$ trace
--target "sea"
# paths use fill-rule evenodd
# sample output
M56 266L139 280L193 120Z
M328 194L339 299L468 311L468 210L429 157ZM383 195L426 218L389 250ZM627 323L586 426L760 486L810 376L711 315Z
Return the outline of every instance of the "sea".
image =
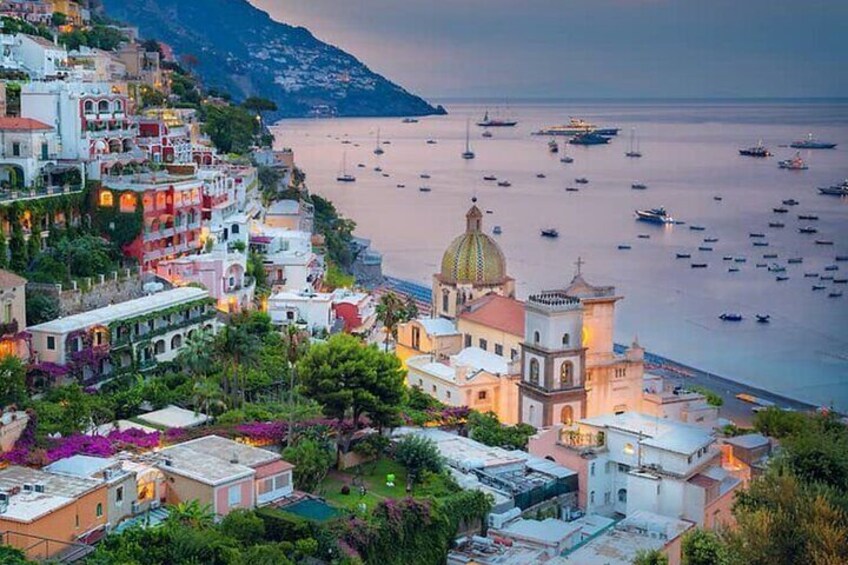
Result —
M558 101L511 103L444 101L448 114L404 124L400 118L368 118L283 120L273 127L278 147L291 147L311 191L332 200L341 213L357 222L356 232L383 254L384 273L429 285L451 240L464 230L466 212L474 198L485 213L484 230L500 226L503 234L494 236L506 255L509 274L516 279L518 297L569 284L580 257L583 276L594 285L613 285L624 298L617 306L616 341L629 344L636 338L645 349L714 374L787 397L848 412L848 285L837 282L848 277L848 262L835 262L836 255L848 255L848 198L819 195L816 187L837 184L848 177L848 100L770 101ZM532 135L542 127L567 122L570 116L622 130L607 146L566 146L573 163L562 163L564 152L550 153L547 137ZM836 149L800 151L810 169L799 171L779 169L778 161L796 155L787 144L808 134L839 144ZM662 206L682 224L663 226L636 221L634 210ZM486 113L519 121L515 128L492 128L489 139L475 123ZM775 155L762 159L739 156L738 150L762 141ZM789 198L800 202L783 215L772 211ZM632 132L643 157L627 158ZM357 178L355 184L335 181L343 167ZM784 280L758 264L785 266ZM476 159L463 160L467 131ZM743 314L741 322L721 321L719 316L730 312ZM508 188L483 180L484 174L511 182ZM557 239L539 237L545 227L559 231ZM384 154L374 155L378 131ZM806 225L818 229L816 235L798 232ZM756 323L757 314L771 316L768 324ZM647 185L645 191L630 188L635 181ZM817 220L799 220L798 215L817 215ZM707 263L707 269L692 268L691 263ZM691 253L692 259L678 259L677 253ZM769 227L770 222L784 222L784 228ZM588 184L574 183L583 176Z

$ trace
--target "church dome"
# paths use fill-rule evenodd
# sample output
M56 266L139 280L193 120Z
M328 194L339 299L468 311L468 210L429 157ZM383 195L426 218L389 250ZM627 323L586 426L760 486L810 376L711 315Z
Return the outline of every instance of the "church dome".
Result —
M441 266L441 281L456 284L499 284L507 277L505 257L498 244L490 237L482 232L482 213L474 204L466 215L467 224L465 233L454 239L443 255Z

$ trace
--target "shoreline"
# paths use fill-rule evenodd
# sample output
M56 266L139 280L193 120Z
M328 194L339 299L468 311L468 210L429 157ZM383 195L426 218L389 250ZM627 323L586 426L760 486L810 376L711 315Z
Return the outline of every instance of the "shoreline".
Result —
M742 382L737 381L646 351L645 356L645 372L659 375L665 378L673 380L680 384L688 382L711 390L722 397L724 402L719 411L720 417L731 420L739 427L751 427L754 414L752 410L756 405L736 399L737 394L746 393L774 403L778 407L801 411L814 411L819 407L811 403L795 399ZM413 297L419 303L426 303L428 313L431 290L422 284L406 279L385 275L384 286L398 293ZM620 353L625 349L624 345L615 343L615 352Z

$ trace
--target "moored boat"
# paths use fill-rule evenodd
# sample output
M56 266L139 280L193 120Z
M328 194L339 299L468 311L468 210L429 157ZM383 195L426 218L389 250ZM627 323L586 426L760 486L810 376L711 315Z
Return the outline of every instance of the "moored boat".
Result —
M814 138L812 133L809 133L807 137L804 139L793 141L790 145L790 147L798 149L832 149L836 147L836 143L821 141Z
M762 140L759 140L758 144L755 146L739 150L739 154L742 156L758 157L763 158L772 156L772 154L763 144Z
M557 238L559 235L557 230L552 228L541 229L541 236L544 237L553 238Z
M675 220L671 217L663 207L659 207L646 210L636 210L635 212L638 220L651 223L664 224L673 224Z
M569 140L569 143L575 145L584 145L588 146L593 145L600 145L607 144L611 141L609 138L593 132L577 134Z
M809 168L805 161L801 157L799 152L793 158L781 160L778 164L780 169L795 170L805 170Z
M743 320L742 314L736 313L723 313L718 317L723 321L728 321L737 322Z

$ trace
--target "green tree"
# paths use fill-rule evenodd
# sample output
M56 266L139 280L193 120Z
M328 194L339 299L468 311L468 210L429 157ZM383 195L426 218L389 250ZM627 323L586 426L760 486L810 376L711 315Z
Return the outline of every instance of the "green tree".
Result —
M719 537L715 532L705 530L698 528L684 536L682 547L683 561L684 565L730 565L730 561L727 549Z
M6 269L9 265L9 252L4 231L5 230L0 230L0 269Z
M398 295L390 291L381 296L376 308L377 318L383 325L385 333L385 339L384 343L385 351L388 351L389 347L390 338L396 339L397 335L397 328L399 324L407 320L405 305Z
M294 482L297 489L312 493L321 483L335 461L335 454L331 446L325 442L306 438L302 438L292 446L286 448L282 453L283 458L294 465Z
M28 265L27 247L22 228L17 218L9 218L12 225L9 247L10 256L9 267L14 271L18 273L24 273Z
M390 447L391 443L389 439L381 434L377 433L372 433L367 436L354 445L353 451L362 457L366 460L371 462L370 468L372 473L375 468L377 463Z
M169 514L166 523L169 526L177 528L183 528L187 527L196 529L211 528L215 522L215 515L210 504L203 504L196 499L168 506Z
M26 323L30 326L35 325L58 318L60 314L60 310L58 301L54 296L41 293L36 294L32 293L28 293L26 297Z
M786 411L776 407L770 407L755 414L754 419L754 428L758 431L766 435L780 439L798 433L804 429L808 419L806 415L800 412Z
M249 252L246 273L256 281L256 288L268 288L267 275L264 265L262 255L255 252Z
M267 112L269 111L273 112L278 110L276 103L271 100L255 96L251 96L244 100L242 104L243 107L248 110L257 113Z
M4 407L12 404L20 404L26 401L28 397L26 383L26 368L22 362L17 356L7 355L0 359L0 407Z
M243 108L236 106L222 106L207 104L202 106L202 115L204 119L204 130L218 150L224 153L246 154L254 143L258 130L258 122L252 114Z
M640 550L635 556L632 562L633 565L668 565L669 561L668 557L659 550Z
M256 515L253 511L244 509L238 509L232 511L224 517L219 526L221 532L225 535L237 540L244 546L250 546L258 544L264 540L265 532L265 524L263 520Z
M523 423L512 426L505 426L500 423L496 414L491 412L483 413L472 411L468 419L469 436L473 439L487 445L501 447L509 449L526 449L529 438L536 432L534 427Z
M333 336L326 342L313 345L296 366L304 394L323 405L326 416L341 419L350 414L356 427L362 415L368 415L379 424L388 422L397 415L405 393L405 372L396 356L379 351L375 346L366 346L350 335L342 334Z
M424 472L438 473L442 472L444 463L436 445L432 440L426 437L413 434L409 434L403 437L396 445L394 455L396 460L407 469L408 483L413 486L420 481Z
M256 340L245 330L244 326L228 325L216 336L215 351L220 356L225 368L224 374L225 392L231 397L231 406L238 406L244 402L244 386L240 377L244 375L244 370L254 365L258 353Z
M13 548L7 545L0 545L0 563L7 565L27 565L33 563L26 559L26 557L23 551Z
M54 12L52 15L52 24L54 27L58 27L66 25L68 21L66 14L59 12Z
M210 331L204 330L197 330L187 338L186 342L177 357L177 363L186 371L195 376L210 374L212 367L212 359L214 336Z
M212 379L206 379L196 380L192 389L192 397L191 402L194 407L196 412L200 412L208 416L212 416L214 412L222 412L226 409L227 405L224 399L224 395L218 382Z

